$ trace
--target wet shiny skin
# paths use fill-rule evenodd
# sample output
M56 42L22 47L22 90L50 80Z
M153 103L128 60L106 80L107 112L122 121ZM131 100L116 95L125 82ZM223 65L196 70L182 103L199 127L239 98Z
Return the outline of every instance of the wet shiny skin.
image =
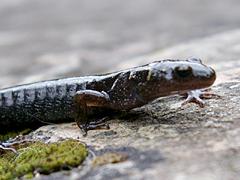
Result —
M139 90L144 98L149 101L159 97L174 94L185 92L196 89L200 89L205 88L211 86L214 82L216 78L216 73L212 68L205 65L200 61L193 59L189 59L191 60L183 61L173 60L157 61L149 64L149 69L147 81L139 84Z
M213 69L203 64L197 59L190 59L188 60L164 60L158 61L145 65L102 75L77 77L39 82L0 90L0 131L19 128L25 128L29 126L42 124L42 122L53 123L71 121L75 119L80 128L85 132L90 129L96 128L98 120L97 117L93 119L89 119L89 113L92 108L97 108L96 115L100 114L98 110L106 109L123 110L129 110L133 108L139 107L159 97L181 92L186 92L192 90L205 88L213 84L216 78L216 75Z

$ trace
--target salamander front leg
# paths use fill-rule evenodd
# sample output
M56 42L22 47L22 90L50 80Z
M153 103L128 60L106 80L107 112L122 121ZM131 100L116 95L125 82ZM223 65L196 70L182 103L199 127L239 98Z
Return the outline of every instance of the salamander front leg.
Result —
M75 106L75 120L78 126L82 131L84 136L86 136L88 130L101 129L109 129L109 126L105 124L105 118L103 118L97 121L91 122L90 121L88 118L88 109L91 107L108 107L110 102L110 99L107 93L102 91L102 92L91 90L82 90L77 92L74 98Z

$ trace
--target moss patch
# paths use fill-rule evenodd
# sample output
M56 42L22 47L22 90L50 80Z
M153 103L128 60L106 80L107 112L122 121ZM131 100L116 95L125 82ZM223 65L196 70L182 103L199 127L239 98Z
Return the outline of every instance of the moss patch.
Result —
M56 171L69 169L75 167L79 165L83 162L87 155L87 150L85 146L78 141L74 140L68 140L60 142L50 144L46 144L39 142L33 143L26 147L22 145L17 149L19 153L18 156L12 152L6 151L0 157L0 179L3 180L13 179L17 177L33 177L33 173L36 172L44 174L48 174Z

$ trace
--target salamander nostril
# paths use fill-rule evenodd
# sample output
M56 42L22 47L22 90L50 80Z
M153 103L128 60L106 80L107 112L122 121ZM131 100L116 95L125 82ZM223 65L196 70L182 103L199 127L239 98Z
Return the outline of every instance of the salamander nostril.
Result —
M176 75L181 78L185 78L191 76L192 74L192 68L189 66L179 66L174 69L176 70L174 70Z

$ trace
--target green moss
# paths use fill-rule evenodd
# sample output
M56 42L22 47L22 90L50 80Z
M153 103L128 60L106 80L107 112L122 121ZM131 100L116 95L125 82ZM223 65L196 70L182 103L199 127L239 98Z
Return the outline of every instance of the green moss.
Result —
M34 172L38 172L44 174L48 174L59 170L68 169L75 167L79 165L83 162L87 155L87 150L85 146L78 141L74 140L66 140L58 143L46 144L38 142L30 144L29 146L18 149L19 154L17 155L12 152L7 152L1 155L0 160L0 180L11 179L18 177L32 177Z

